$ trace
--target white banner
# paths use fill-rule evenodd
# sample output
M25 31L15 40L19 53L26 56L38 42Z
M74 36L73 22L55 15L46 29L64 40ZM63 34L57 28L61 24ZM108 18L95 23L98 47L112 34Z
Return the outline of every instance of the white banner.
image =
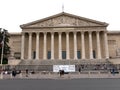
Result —
M64 70L64 72L75 72L75 65L53 65L53 72L59 72L60 70Z

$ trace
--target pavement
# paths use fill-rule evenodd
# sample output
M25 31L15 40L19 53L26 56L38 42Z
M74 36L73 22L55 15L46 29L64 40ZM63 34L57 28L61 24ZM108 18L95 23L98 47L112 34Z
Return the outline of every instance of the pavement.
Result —
M18 74L14 77L13 78L12 74L4 74L2 75L2 79L71 79L86 78L120 78L120 73L118 74L104 73L94 72L90 73L92 72L84 73L80 73L78 72L65 74L61 76L60 77L59 73L48 73L38 72L40 73L36 73L32 74L30 73L26 75L25 73Z

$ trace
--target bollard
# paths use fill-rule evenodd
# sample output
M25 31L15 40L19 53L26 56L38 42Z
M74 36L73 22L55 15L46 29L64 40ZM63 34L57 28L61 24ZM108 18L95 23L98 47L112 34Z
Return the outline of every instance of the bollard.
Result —
M69 71L68 75L68 79L71 79L71 76Z
M22 78L22 73L20 73L20 78Z
M40 70L38 74L39 78L41 78L41 72Z
M51 75L51 72L49 70L48 74Z
M10 78L13 78L12 73L10 74Z
M0 79L3 79L3 71L1 71L1 74Z
M108 72L108 78L112 77L111 76L111 72Z
M101 78L101 74L99 70L98 73L98 77Z
M90 71L88 71L88 76L90 79Z

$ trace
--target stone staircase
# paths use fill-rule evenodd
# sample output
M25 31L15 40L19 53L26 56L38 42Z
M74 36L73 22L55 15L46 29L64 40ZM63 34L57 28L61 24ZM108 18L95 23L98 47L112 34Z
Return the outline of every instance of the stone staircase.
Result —
M22 61L18 64L21 65L70 65L83 64L97 64L106 63L108 62L104 59L99 60L95 59L89 60L85 59L87 60L78 59L80 60L71 60L73 59L67 60L59 60L55 59L57 60L20 60Z
M107 63L107 61L103 59L101 60L94 59L92 60L86 60L88 59L84 60L79 60L81 59L77 60L71 60L73 59L69 60L21 60L21 61L16 67L15 65L16 69L21 70L29 69L29 70L44 71L53 71L53 65L75 65L77 72L79 68L80 63L81 64L83 65L84 64L88 65L87 64L91 65L89 64L103 64Z

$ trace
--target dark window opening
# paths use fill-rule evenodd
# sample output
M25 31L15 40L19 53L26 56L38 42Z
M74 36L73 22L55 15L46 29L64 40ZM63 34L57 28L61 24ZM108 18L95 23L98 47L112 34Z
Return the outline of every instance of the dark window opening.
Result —
M36 57L36 51L33 51L33 59L37 58Z
M77 58L80 59L81 57L81 52L79 51L77 51Z
M93 52L93 58L96 58L96 53L94 49Z
M66 59L66 51L62 51L62 59Z
M50 59L51 59L51 51L48 51L47 58Z
M20 59L21 55L21 53L19 52L15 52L14 55L15 59Z

